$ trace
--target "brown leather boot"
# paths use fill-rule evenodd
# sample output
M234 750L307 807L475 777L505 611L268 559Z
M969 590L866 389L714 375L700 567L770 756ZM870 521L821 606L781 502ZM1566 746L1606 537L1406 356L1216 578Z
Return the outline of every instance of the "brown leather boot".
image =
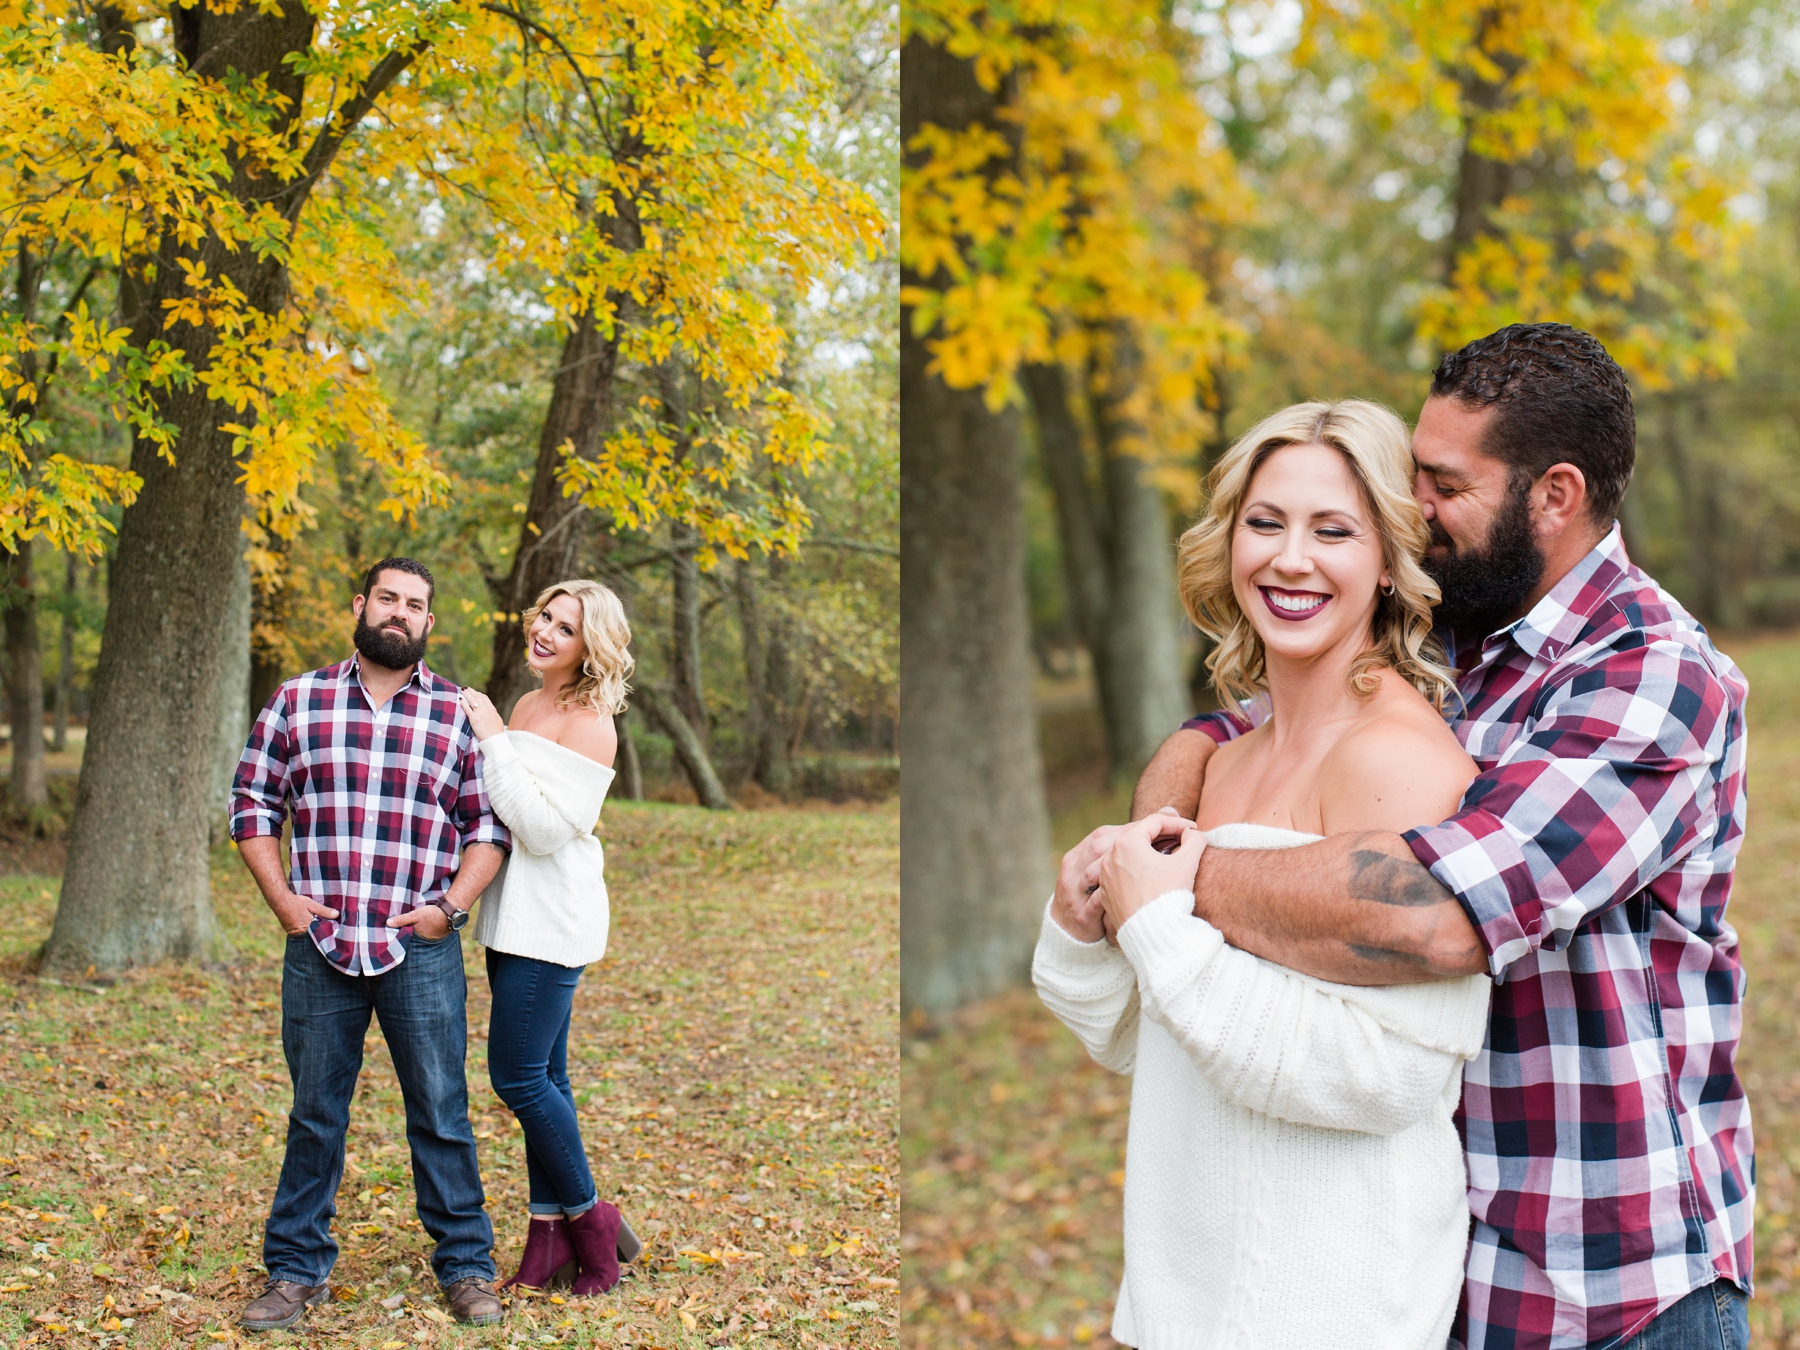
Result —
M292 1327L304 1317L307 1307L325 1303L329 1296L328 1283L312 1286L284 1280L271 1280L260 1295L247 1305L240 1317L240 1324L245 1330L259 1332Z
M497 1324L503 1319L503 1307L491 1281L478 1276L470 1276L457 1280L444 1288L444 1295L451 1314L458 1323L477 1326Z

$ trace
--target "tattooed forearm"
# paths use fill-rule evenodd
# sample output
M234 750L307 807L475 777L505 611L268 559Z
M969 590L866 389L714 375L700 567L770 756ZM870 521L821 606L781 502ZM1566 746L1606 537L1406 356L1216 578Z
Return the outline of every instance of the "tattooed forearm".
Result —
M1357 958L1374 964L1391 966L1402 965L1425 971L1432 971L1431 963L1416 953L1352 942L1348 944L1349 951Z
M1398 858L1374 849L1358 849L1350 855L1351 872L1348 891L1352 898L1411 908L1453 902L1453 895L1414 858Z

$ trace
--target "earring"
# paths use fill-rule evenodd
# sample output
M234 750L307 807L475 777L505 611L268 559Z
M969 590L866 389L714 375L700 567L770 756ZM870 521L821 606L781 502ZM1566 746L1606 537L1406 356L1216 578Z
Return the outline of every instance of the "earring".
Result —
M1390 598L1394 596L1396 589L1396 585L1391 579L1381 590L1384 596Z

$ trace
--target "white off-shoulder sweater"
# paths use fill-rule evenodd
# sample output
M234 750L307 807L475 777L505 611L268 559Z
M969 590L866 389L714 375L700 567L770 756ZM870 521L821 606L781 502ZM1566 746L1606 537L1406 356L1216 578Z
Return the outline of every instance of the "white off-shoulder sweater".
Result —
M1119 931L1119 948L1073 939L1046 912L1032 972L1042 999L1106 1068L1134 1074L1124 1197L1125 1269L1111 1332L1116 1340L1146 1350L1439 1350L1445 1344L1460 1292L1469 1227L1464 1156L1452 1116L1460 1096L1463 1062L1479 1053L1487 1030L1490 983L1485 975L1411 986L1363 988L1318 981L1230 947L1216 928L1192 914L1193 894L1179 890L1147 904ZM1318 837L1249 824L1209 831L1210 847L1278 849L1314 841Z
M474 935L486 948L577 968L599 960L605 952L610 924L602 842L593 834L614 770L535 733L509 730L482 740L483 776L490 802L513 836L513 850L482 895Z

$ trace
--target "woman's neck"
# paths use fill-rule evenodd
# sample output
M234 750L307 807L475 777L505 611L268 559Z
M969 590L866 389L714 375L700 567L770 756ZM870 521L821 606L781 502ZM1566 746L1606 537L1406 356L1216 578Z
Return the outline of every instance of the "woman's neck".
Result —
M574 669L563 671L546 671L543 675L542 691L545 703L552 708L560 707L560 703L564 693L574 682Z
M1355 662L1369 648L1347 644L1301 661L1269 653L1264 656L1271 711L1271 729L1276 749L1299 744L1318 746L1327 743L1321 735L1362 715L1368 701L1350 686L1350 673Z

